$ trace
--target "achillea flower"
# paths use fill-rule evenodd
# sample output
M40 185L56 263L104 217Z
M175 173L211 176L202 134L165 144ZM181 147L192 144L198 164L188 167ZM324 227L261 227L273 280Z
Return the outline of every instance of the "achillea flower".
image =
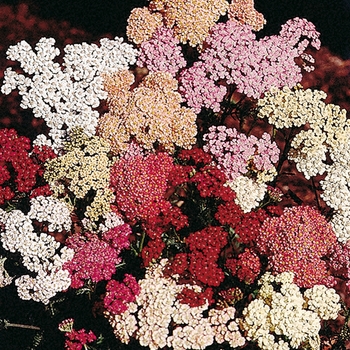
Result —
M51 160L46 163L46 171L44 175L56 197L61 198L70 195L79 200L86 198L90 190L94 190L94 198L88 200L84 215L94 221L96 221L104 214L110 211L110 203L113 197L111 190L109 190L109 170L112 163L108 157L108 153L110 149L108 142L97 136L89 137L83 133L82 129L77 129L70 132L70 141L65 144L65 153L57 158Z
M112 151L117 154L125 153L128 148L128 144L133 140L147 150L152 151L158 148L164 149L168 152L173 152L176 146L188 149L194 144L197 131L196 122L196 115L191 109L181 106L182 99L180 94L176 91L178 82L168 72L160 72L150 73L140 82L138 86L128 91L128 87L123 86L124 81L129 79L130 73L119 73L111 77L112 83L106 85L107 89L112 88L108 97L110 112L99 119L99 135L110 142Z
M214 113L220 111L220 104L223 100L227 91L226 87L218 84L207 76L203 62L195 62L193 66L182 72L179 79L180 86L179 87L179 91L187 103L188 106L193 108L196 113L200 112L202 108L212 109Z
M320 45L318 38L319 34L311 23L302 19L296 18L283 25L279 34L257 40L248 25L242 25L235 21L229 21L216 24L212 29L204 44L204 49L200 57L205 64L205 70L210 76L215 81L224 79L226 83L237 87L237 91L245 94L249 97L258 98L272 86L279 87L287 86L291 88L302 80L301 69L295 62L295 58L302 57L306 47L310 45L318 49Z
M323 284L327 286L332 286L336 281L329 275L326 263L322 258L329 255L334 248L336 241L336 236L331 226L321 214L316 210L307 206L286 208L280 217L267 218L263 223L260 229L260 233L257 238L257 247L263 255L267 255L269 262L274 273L289 272L294 272L295 276L294 282L301 287L310 288L317 284Z
M242 175L248 175L253 172L253 177L257 177L261 173L272 173L276 171L273 164L278 161L280 152L275 142L271 142L271 138L268 133L264 133L260 139L252 135L247 137L245 134L240 133L235 129L222 126L211 126L208 133L203 136L204 143L203 150L211 154L218 164L218 168L223 170L229 181L233 181ZM273 175L269 180L273 180Z
M153 35L150 40L143 42L140 47L140 54L137 61L137 65L140 67L146 67L151 72L161 71L168 72L174 77L180 69L186 66L186 62L181 51L178 39L174 37L173 30L165 27L160 27Z
M162 15L156 12L152 12L146 7L141 8L134 8L131 12L129 17L127 21L128 24L126 30L126 34L129 40L136 44L140 44L149 40L156 31L156 30L162 26Z
M116 269L116 265L121 262L121 258L115 248L109 245L106 241L102 240L95 234L88 233L84 236L75 233L66 240L67 247L73 249L75 253L73 259L65 263L63 267L69 272L72 281L70 286L73 288L79 288L83 287L84 283L89 280L93 282L98 282L102 280L110 280Z
M242 24L247 24L251 26L253 30L257 31L261 30L266 23L263 14L262 14L255 10L254 5L254 0L233 0L229 7L228 12L228 16L229 20L236 20Z
M221 15L225 15L229 5L226 0L160 0L152 0L150 3L149 8L154 11L159 11L163 16L163 20L166 26L173 29L177 38L184 44L188 42L190 46L196 47L197 46L201 47L202 43L212 27Z
M140 288L135 278L131 274L126 274L122 283L115 280L111 280L107 282L106 289L106 294L103 300L104 305L106 310L114 314L120 314L124 312L128 309L128 304L135 301L136 297L140 292Z
M22 194L32 195L34 190L34 195L43 190L42 184L45 186L45 182L42 176L44 169L43 165L46 160L55 157L46 146L41 150L36 147L31 151L30 139L22 136L18 136L14 129L2 129L0 132L0 205L4 205ZM49 195L51 191L47 191Z
M17 88L22 98L21 108L32 109L36 118L43 118L50 129L49 134L53 149L58 153L67 135L73 128L80 127L89 135L95 134L99 114L96 109L100 104L100 100L105 99L107 94L103 89L103 81L100 75L104 72L111 72L127 68L136 62L136 50L128 44L124 43L122 38L116 38L112 40L105 38L100 40L100 46L85 43L81 44L67 45L64 50L65 54L63 58L64 69L54 60L60 53L59 49L54 47L55 40L51 38L41 38L33 50L26 41L21 41L7 50L8 59L21 62L21 67L25 74L19 74L9 67L5 72L1 91L6 94Z
M157 216L163 208L167 209L171 204L165 200L165 193L167 189L167 180L169 175L173 168L173 160L167 153L159 153L157 154L151 154L145 157L137 156L126 159L122 158L116 161L111 170L110 185L115 194L115 203L118 211L132 222L139 220L145 220L150 217Z

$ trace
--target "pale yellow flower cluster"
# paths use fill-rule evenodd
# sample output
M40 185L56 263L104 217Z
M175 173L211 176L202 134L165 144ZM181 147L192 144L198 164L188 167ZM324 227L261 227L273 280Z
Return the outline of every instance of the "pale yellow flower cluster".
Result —
M241 23L250 25L254 31L258 31L262 29L267 22L262 14L255 10L254 5L254 0L233 0L229 7L228 14L228 18L231 20L236 20Z
M129 39L138 45L149 38L161 24L159 15L161 15L162 21L165 26L169 28L173 28L175 35L181 43L189 43L189 45L194 47L199 46L200 48L211 28L218 20L221 15L225 15L228 9L229 3L225 0L151 0L149 6L149 11L144 8L133 11L128 21L127 34Z
M83 199L90 204L85 208L85 216L91 220L96 221L103 215L110 211L110 204L113 199L113 192L109 189L110 169L112 163L108 156L110 149L108 142L97 136L90 137L84 134L81 129L74 129L70 134L70 141L67 142L64 149L64 154L47 162L44 177L50 185L50 187L56 197L61 198L65 198L72 202L73 207L78 200Z
M297 169L302 172L306 178L324 173L326 169L325 163L327 152L331 152L339 147L346 142L350 128L350 122L346 116L346 110L334 104L326 104L323 100L328 96L323 91L304 89L299 85L293 89L285 87L281 90L274 88L267 92L264 97L258 101L259 112L258 117L262 118L266 117L271 124L278 128L302 127L307 124L307 130L301 130L294 138L291 144L292 148L289 154L289 159L293 160L297 165Z
M333 289L322 286L317 286L302 293L297 285L293 283L294 274L289 272L285 272L274 277L269 273L264 274L259 282L261 288L257 296L243 311L243 318L241 322L242 329L246 331L247 339L256 341L260 349L267 350L286 350L299 348L302 344L313 350L319 349L319 345L320 341L318 333L320 329L322 319L335 319L341 308L339 301L339 297Z
M181 106L182 98L177 91L177 82L170 73L160 72L151 73L144 78L136 88L131 89L133 74L128 71L120 71L105 78L105 87L108 93L108 103L110 111L99 119L98 134L109 142L114 153L119 155L126 151L130 142L134 140L146 150L154 150L156 146L162 148L166 151L173 152L176 146L188 149L194 144L197 131L196 122L196 115L191 109Z

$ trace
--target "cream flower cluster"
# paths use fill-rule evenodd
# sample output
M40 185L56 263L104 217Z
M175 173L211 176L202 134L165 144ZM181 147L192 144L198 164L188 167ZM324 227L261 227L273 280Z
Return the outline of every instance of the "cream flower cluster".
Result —
M84 43L80 44L68 45L64 48L63 67L53 60L60 54L59 49L54 47L55 42L54 38L41 38L34 49L25 41L21 41L7 50L7 59L20 62L21 68L25 74L20 74L11 68L7 69L4 74L4 82L0 91L6 94L17 88L22 97L21 108L32 109L35 117L44 119L50 130L49 135L52 140L52 145L56 151L60 148L67 132L77 126L83 128L86 133L91 135L95 134L99 113L94 109L98 107L101 99L105 99L107 95L103 88L103 80L100 73L107 72L112 72L122 69L127 69L130 65L135 63L137 52L131 45L124 43L122 38L116 38L112 40L105 38L100 40L100 46Z
M71 281L68 270L63 270L63 264L73 258L74 252L71 248L64 247L51 236L44 233L36 233L31 218L19 210L14 210L8 213L0 208L0 222L4 225L4 229L0 233L0 239L4 249L14 253L17 252L21 254L23 265L30 271L36 274L36 276L25 275L21 276L15 280L19 297L25 300L34 300L45 304L49 303L49 299L56 295L57 293L66 289L70 286ZM48 220L49 222L55 220Z
M334 164L327 166L327 174L322 182L320 182L323 191L320 196L326 202L328 206L334 209L334 214L331 220L332 225L338 240L343 243L346 243L350 238L350 191L349 187L350 177L350 171L349 167L350 157L350 139L348 139L346 143L345 141L340 148L335 149L330 153L330 157Z
M327 167L325 163L326 159L327 153L337 149L345 142L348 137L350 126L350 121L346 119L346 109L340 109L338 105L324 103L323 100L328 96L323 91L311 90L309 89L303 90L299 84L296 88L292 89L285 87L281 90L273 88L264 95L266 96L258 101L258 106L260 109L258 115L261 118L267 117L269 122L277 128L301 127L307 124L308 130L301 130L293 139L291 145L292 149L289 153L289 158L295 162L298 170L308 179L313 176L324 173Z
M294 273L286 272L274 276L267 271L259 281L261 287L257 296L243 311L243 317L241 321L241 328L246 331L248 340L256 341L259 347L263 350L272 350L270 349L287 350L293 348L297 348L303 344L308 344L311 349L319 349L319 337L318 333L321 327L320 323L322 319L335 319L341 307L339 301L339 296L337 296L335 290L322 286L316 286L306 291L303 295L297 285L293 283Z
M34 219L40 222L48 223L48 231L51 232L57 231L70 230L72 223L69 207L63 202L51 196L51 197L38 196L30 200L30 210L27 215L30 219Z
M240 206L244 213L248 213L253 209L259 206L260 202L264 199L265 194L267 190L267 185L264 183L259 183L252 179L245 176L238 176L235 180L227 182L227 184L236 194L235 203Z
M124 343L129 343L131 337L137 338L140 344L153 350L163 348L167 346L175 350L198 349L204 349L215 341L219 343L227 342L233 347L243 346L245 339L239 332L238 325L234 320L235 309L231 307L220 310L210 310L207 317L203 315L208 309L207 303L202 306L194 307L179 302L176 297L185 287L200 291L200 287L177 284L175 280L163 276L163 270L168 261L164 258L161 263L148 268L144 279L139 281L141 292L134 303L131 303L128 310L122 314L116 315L106 312L106 316L114 330L114 335Z
M0 288L2 288L12 283L13 278L10 276L6 270L4 265L7 258L5 257L0 256Z

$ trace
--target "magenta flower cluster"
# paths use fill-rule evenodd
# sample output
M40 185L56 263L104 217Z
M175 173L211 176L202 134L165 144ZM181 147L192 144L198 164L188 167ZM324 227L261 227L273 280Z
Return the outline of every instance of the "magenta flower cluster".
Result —
M203 62L195 62L193 66L181 73L179 79L180 86L179 87L179 91L186 101L188 106L193 108L196 114L200 112L202 107L211 109L215 112L220 112L220 104L224 98L227 91L226 87L218 84L212 79L207 76Z
M115 272L117 266L122 260L119 255L122 249L129 247L129 236L131 233L130 225L124 224L111 229L103 235L102 240L96 234L86 233L85 236L79 234L75 234L69 237L66 241L66 245L75 251L73 259L64 264L64 268L69 271L71 279L71 288L79 288L83 287L85 282L89 280L96 283L102 280L110 280Z
M294 62L296 58L308 59L309 55L304 55L305 49L310 45L318 49L320 46L319 35L313 24L304 19L294 18L283 25L279 35L267 36L258 41L250 26L231 21L216 24L204 44L204 49L199 58L205 63L200 66L210 81L224 81L228 84L236 86L238 92L245 94L249 97L258 98L273 86L280 88L284 86L292 87L302 80L301 67Z
M126 274L122 282L117 281L113 280L108 281L106 288L106 294L104 298L104 305L106 309L112 313L116 314L120 314L124 312L128 309L128 304L135 301L137 295L139 295L141 289L134 276Z
M271 142L271 138L268 133L264 133L260 139L253 135L247 136L234 129L223 126L210 126L209 133L204 135L203 138L206 143L203 147L204 151L208 152L213 155L217 162L219 168L223 170L229 181L234 181L237 177L248 173L249 169L257 171L267 171L274 168L273 164L277 162L279 158L279 149L275 142Z
M141 51L136 64L140 67L147 67L148 71L155 72L159 71L168 72L175 76L180 69L186 66L186 62L184 58L179 44L179 40L175 37L172 29L163 27L160 27L153 35L151 39L142 43L141 46Z

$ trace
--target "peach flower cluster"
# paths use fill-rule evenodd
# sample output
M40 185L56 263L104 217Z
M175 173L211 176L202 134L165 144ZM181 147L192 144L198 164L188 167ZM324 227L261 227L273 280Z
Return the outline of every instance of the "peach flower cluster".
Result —
M112 151L116 154L120 154L126 151L130 142L135 141L145 149L150 151L160 148L171 153L176 146L188 149L195 143L197 131L196 122L196 115L191 109L181 106L182 98L177 91L177 82L170 73L162 72L155 72L148 75L134 88L130 87L134 81L134 75L129 71L120 71L105 77L105 87L108 92L108 102L110 111L99 119L99 135L110 142Z

